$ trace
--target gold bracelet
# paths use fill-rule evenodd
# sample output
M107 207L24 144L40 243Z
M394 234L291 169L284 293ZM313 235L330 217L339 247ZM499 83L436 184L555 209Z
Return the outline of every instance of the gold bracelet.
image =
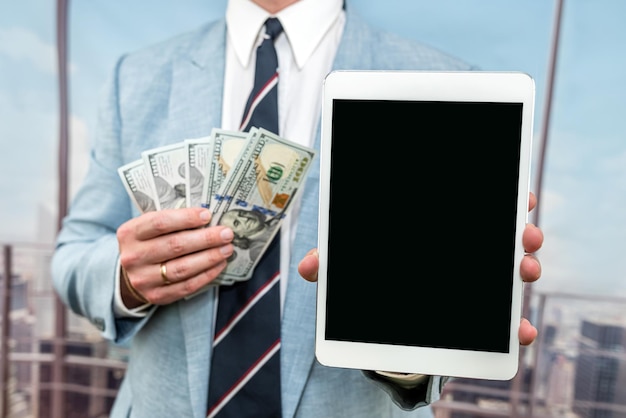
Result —
M138 290L134 288L134 287L131 283L126 271L122 266L121 268L121 273L126 286L132 295L138 300L144 303L149 303L149 302L144 296L140 294Z

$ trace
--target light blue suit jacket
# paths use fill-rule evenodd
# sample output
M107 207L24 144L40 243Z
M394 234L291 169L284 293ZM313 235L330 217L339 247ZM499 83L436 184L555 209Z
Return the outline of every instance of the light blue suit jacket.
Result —
M139 158L143 150L210 134L212 127L220 127L225 57L225 22L221 19L198 30L121 58L118 62L102 103L97 136L93 144L89 171L64 223L52 263L54 286L63 301L75 312L85 317L101 330L104 337L117 342L131 342L132 350L127 372L111 415L117 417L171 418L176 417L205 418L215 293L209 291L190 299L154 309L143 319L116 319L112 310L118 251L115 230L124 222L138 214L118 177L117 168ZM324 367L314 359L315 285L299 278L296 266L307 250L317 246L317 221L319 166L313 165L304 191L299 226L292 254L282 327L282 347L281 351L283 417L431 417L429 407L405 412L396 406L388 394L359 371ZM334 69L381 69L468 70L468 65L429 47L406 41L370 27L348 7L346 26L334 65ZM443 379L433 376L423 403L430 403L438 399Z

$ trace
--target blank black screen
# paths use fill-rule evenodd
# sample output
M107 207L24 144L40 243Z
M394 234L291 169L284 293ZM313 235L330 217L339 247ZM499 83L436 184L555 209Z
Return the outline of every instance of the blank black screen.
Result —
M510 307L514 275L514 252L522 114L522 103L449 102L366 100L333 100L326 323L326 338L332 340L505 352L509 350Z

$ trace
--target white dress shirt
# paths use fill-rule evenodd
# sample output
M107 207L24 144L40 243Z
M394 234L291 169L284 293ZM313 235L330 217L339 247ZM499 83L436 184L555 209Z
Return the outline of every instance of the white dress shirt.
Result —
M278 99L279 135L289 140L312 148L320 115L323 80L330 71L342 35L345 19L342 0L301 0L273 15L249 0L229 0L226 13L227 28L226 62L224 87L222 129L238 130L248 96L253 86L257 46L262 42L264 33L263 26L268 17L275 16L281 21L284 31L275 41L279 65ZM281 299L283 303L288 278L290 251L294 239L300 202L294 202L281 227Z

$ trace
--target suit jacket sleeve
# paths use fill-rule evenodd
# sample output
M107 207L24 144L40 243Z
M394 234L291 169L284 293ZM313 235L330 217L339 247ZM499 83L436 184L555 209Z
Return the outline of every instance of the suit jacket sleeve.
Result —
M119 253L116 231L119 226L136 214L122 182L117 173L117 168L123 164L119 139L120 119L117 105L118 101L117 74L109 82L108 93L100 107L98 136L94 142L90 155L89 170L84 181L73 202L70 214L63 220L63 227L58 237L52 261L52 277L54 287L62 301L75 313L86 318L101 331L105 338L118 342L125 341L146 319L115 319L113 305Z

